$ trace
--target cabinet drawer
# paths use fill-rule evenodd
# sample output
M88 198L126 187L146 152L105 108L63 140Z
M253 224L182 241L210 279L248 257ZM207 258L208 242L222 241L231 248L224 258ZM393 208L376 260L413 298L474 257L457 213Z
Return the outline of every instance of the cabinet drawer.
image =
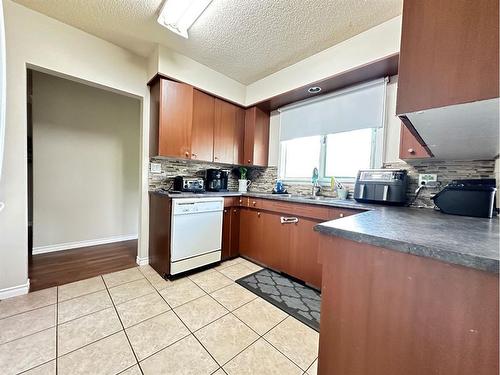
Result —
M286 215L315 219L319 221L328 221L364 212L363 210L340 208L334 208L327 206L299 203L281 201L248 197L243 197L243 201L241 205L245 207L258 209L266 211L274 212Z
M225 197L224 200L224 208L231 207L239 206L240 204L239 202L241 197Z

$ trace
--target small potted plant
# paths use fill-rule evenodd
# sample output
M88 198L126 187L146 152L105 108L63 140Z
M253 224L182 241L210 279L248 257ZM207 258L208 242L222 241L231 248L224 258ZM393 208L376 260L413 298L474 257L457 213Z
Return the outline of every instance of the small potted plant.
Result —
M250 186L251 182L250 180L247 180L247 168L243 167L240 167L239 170L240 174L240 178L238 181L238 191L241 192L247 192L248 187Z

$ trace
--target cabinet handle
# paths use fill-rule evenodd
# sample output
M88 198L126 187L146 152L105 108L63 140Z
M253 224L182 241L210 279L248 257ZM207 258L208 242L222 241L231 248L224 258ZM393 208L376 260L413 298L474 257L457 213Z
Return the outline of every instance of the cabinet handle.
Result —
M192 156L193 158L197 158L197 154L196 153L192 153Z
M256 201L253 201L252 204L255 208L256 205Z
M296 217L281 217L280 220L281 224L285 224L298 223L299 221L300 220Z
M413 148L409 148L408 151L408 153L413 154L415 154L415 150Z
M237 213L237 210L235 209L234 208L233 213Z
M250 158L247 162L250 164L251 162Z
M218 157L214 157L214 160L218 160Z
M185 152L185 156L188 157L189 156L189 152Z
M343 218L344 216L343 212L342 214L341 212L339 215L340 218Z
M258 211L257 216L260 217L261 215L260 211L259 213Z
M229 212L225 209L224 212L225 213Z
M239 199L239 203L241 204L242 203L242 199Z

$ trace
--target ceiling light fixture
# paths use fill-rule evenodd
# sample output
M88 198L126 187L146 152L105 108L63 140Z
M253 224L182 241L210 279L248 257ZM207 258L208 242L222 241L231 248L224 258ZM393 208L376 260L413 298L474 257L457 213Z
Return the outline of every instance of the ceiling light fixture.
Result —
M160 12L157 22L175 33L187 39L189 29L213 0L166 0Z
M319 93L321 91L321 87L315 86L314 87L310 87L307 91L310 93L314 94L315 93Z

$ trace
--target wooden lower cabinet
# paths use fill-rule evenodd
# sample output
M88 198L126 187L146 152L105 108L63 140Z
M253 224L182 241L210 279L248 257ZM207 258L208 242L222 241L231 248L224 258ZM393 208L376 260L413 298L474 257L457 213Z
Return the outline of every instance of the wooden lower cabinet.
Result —
M320 235L320 260L323 270L318 375L340 374L359 375L418 375L431 374L464 375L499 375L499 280L497 274L460 266L332 236Z
M290 228L290 242L288 254L288 263L286 273L299 279L317 288L321 288L322 270L321 266L318 262L319 240L320 234L312 229L320 222L309 219L299 218L299 221Z
M322 269L318 262L319 234L312 228L321 221L274 212L263 211L247 208L240 208L240 255L245 256L279 272L283 272L317 288L321 288L321 277ZM289 223L282 223L280 218L289 218Z
M244 208L240 208L240 220L239 249L240 255L242 255L260 262L261 257L260 255L263 242L262 240L263 230L263 221L261 218L261 213L255 210Z
M222 246L222 252L221 256L222 260L230 259L239 256L239 243L240 221L240 209L237 207L225 207L223 214L223 223Z
M281 214L277 213L264 212L260 212L260 219L262 222L262 235L257 246L257 260L262 263L275 270L286 272L288 265L288 257L291 227L294 224L281 224Z
M149 196L150 200L149 207L149 263L161 276L170 275L170 244L171 236L170 232L171 218L171 204L172 200L168 197L162 194L150 193Z

